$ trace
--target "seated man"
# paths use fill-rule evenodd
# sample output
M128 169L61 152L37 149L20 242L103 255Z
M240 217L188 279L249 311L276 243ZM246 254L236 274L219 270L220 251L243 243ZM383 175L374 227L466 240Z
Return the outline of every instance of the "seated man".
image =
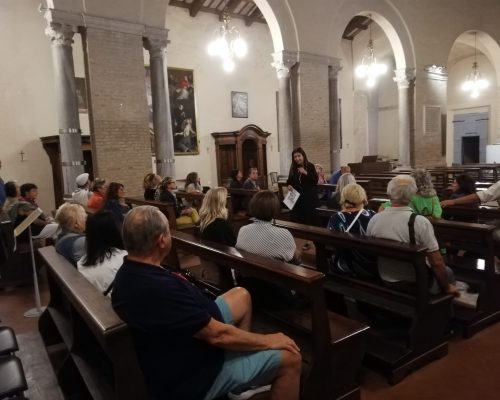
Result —
M411 224L410 217L414 212L408 205L418 190L414 179L407 175L398 175L389 182L387 192L391 200L391 207L386 208L384 212L375 215L370 221L367 228L367 235L379 238L389 239L407 243L412 243L410 235ZM451 269L445 265L430 221L424 216L416 215L413 223L414 237L414 243L427 247L427 261L433 272L434 278L430 286L430 292L435 295L441 291L458 297L460 294L454 284L455 280ZM412 267L403 262L398 262L394 260L388 260L379 264L379 272L382 279L388 282L415 282L416 278Z
M260 188L258 184L258 169L256 168L250 168L249 170L248 177L243 184L243 189L256 190L260 190Z
M141 367L144 373L148 387L155 399L215 399L231 392L237 393L250 387L272 383L271 398L298 400L301 362L300 351L294 341L281 333L265 335L249 332L251 321L251 300L248 292L241 288L234 288L212 301L196 287L175 273L163 268L160 264L171 251L171 238L166 217L156 207L142 206L133 209L126 215L123 225L123 241L128 254L116 276L112 298L113 307L118 314L130 327Z

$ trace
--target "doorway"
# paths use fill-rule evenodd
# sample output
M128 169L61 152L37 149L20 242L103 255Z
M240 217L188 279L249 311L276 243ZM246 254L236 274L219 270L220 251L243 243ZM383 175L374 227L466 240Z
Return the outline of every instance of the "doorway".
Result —
M462 137L462 163L465 164L475 163L479 163L479 136L469 136L467 137Z
M457 164L482 163L486 163L486 147L488 135L489 112L481 113L456 114L453 121L454 131L454 150L453 163Z

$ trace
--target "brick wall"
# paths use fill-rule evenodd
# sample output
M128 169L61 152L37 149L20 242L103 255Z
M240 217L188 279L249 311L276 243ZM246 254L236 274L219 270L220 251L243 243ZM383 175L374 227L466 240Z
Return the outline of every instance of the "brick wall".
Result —
M142 37L135 35L92 28L88 28L84 38L84 46L91 107L89 115L95 176L102 177L109 181L116 181L124 183L127 195L142 194L142 180L145 174L151 171L151 149L148 124Z
M298 118L294 118L294 148L301 145L306 153L310 162L322 164L326 172L330 170L330 154L329 109L328 66L324 63L301 60L297 70L298 77L297 84L298 107L293 111L298 112Z

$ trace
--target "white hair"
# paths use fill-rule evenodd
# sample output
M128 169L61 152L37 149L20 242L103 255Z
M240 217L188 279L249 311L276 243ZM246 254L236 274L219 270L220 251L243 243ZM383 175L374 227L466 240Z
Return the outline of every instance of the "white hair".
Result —
M396 177L392 178L387 187L387 192L392 202L401 205L408 205L411 201L412 197L417 193L417 187L414 178L408 175L397 175Z

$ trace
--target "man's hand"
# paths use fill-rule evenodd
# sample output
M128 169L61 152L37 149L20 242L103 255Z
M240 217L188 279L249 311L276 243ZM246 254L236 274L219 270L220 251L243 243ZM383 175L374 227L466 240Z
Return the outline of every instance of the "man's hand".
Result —
M272 334L265 335L267 343L268 348L270 349L283 350L287 350L295 354L300 354L300 349L294 341L290 338L282 333L278 333Z
M450 284L449 284L447 292L447 294L450 294L456 297L460 297L460 293L459 291L454 285Z
M440 202L441 207L451 206L455 205L455 201L450 199L451 200L445 200Z

